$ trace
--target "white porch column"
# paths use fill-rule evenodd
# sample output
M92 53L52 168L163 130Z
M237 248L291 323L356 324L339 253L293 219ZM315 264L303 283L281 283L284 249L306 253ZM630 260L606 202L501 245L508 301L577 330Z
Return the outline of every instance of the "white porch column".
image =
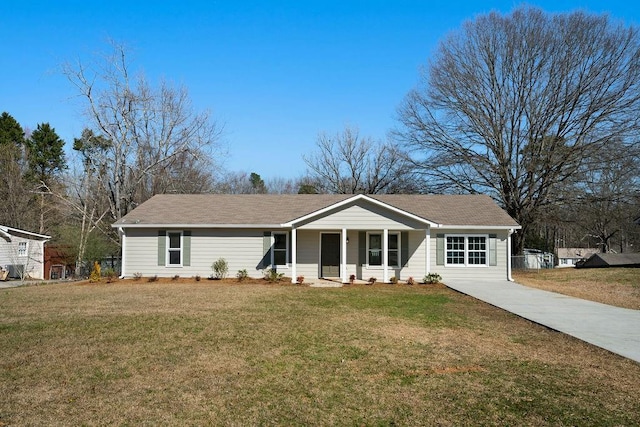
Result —
M384 284L389 282L388 261L388 229L385 228L383 231L383 280Z
M509 281L513 281L513 279L511 273L511 236L514 231L515 230L511 229L509 231L508 229L507 246L507 278Z
M425 244L426 256L426 275L430 274L431 258L430 238L431 234L430 232L430 228L429 226L426 230L426 234L425 238L426 238Z
M297 284L297 229L294 227L292 227L291 234L291 280L293 284Z
M347 229L343 228L341 232L341 250L340 273L341 283L348 283L347 270Z

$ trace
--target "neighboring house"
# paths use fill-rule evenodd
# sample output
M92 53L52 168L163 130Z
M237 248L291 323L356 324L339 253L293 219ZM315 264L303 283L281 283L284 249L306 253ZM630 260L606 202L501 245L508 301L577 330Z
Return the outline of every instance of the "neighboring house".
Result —
M74 256L70 255L71 249L70 247L62 245L47 245L44 250L44 260L45 264L44 271L44 275L45 279L65 279L73 274L73 267L75 263Z
M40 279L44 279L44 243L52 237L14 228L0 225L0 268L8 272L9 277L13 278L28 279L26 278Z
M558 267L562 268L565 267L574 267L580 261L585 260L595 253L599 253L601 251L597 248L557 248L558 263Z
M640 253L623 253L619 254L613 253L596 253L591 256L585 261L577 266L583 268L595 268L618 267L640 267Z
M297 276L340 279L345 284L352 274L365 281L372 277L387 283L393 277L402 280L412 277L419 281L429 272L439 273L445 280L456 278L477 279L510 279L510 235L521 227L488 196L480 195L156 195L113 224L120 232L122 244L122 275L129 278L135 274L186 277L211 274L211 265L218 257L228 261L230 276L245 268L252 277L261 277L263 269L274 268L295 280Z

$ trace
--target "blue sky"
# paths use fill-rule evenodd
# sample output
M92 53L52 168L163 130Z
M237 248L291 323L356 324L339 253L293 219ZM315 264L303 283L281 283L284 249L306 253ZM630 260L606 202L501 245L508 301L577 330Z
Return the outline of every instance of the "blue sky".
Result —
M396 125L395 111L405 95L417 82L420 67L426 63L442 37L476 15L493 10L508 12L521 3L512 1L350 1L184 1L180 2L146 1L49 1L5 0L0 3L0 39L2 43L2 62L0 68L0 110L10 112L23 127L34 129L38 123L50 122L69 147L85 126L73 88L57 70L64 61L89 60L95 52L108 51L108 38L125 43L131 48L134 69L143 71L153 83L162 77L187 87L196 110L210 110L216 119L225 126L224 138L229 154L224 167L232 171L258 172L264 178L301 176L306 169L301 155L313 151L318 132L337 133L347 125L359 127L361 135L381 139ZM550 12L568 11L579 8L592 12L607 12L629 24L640 24L640 6L631 0L591 1L556 0L528 2Z

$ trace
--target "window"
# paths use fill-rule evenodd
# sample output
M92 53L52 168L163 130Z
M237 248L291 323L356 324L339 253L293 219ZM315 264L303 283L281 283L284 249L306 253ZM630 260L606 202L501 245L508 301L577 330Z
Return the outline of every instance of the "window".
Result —
M168 232L167 234L168 246L167 244L168 258L167 256L168 261L167 266L182 266L182 232Z
M487 266L487 236L480 236L450 235L446 237L446 265L463 266L467 265L478 266Z
M22 257L27 256L27 242L23 242L18 242L17 253L18 256Z
M275 265L283 266L287 265L288 245L288 233L272 233L273 239L272 264Z
M367 260L367 264L370 266L382 266L383 262L383 234L379 233L368 233ZM400 267L400 233L388 233L388 266L395 267Z
M468 264L477 265L486 265L487 253L487 247L486 238L483 236L470 236L467 238L468 242Z

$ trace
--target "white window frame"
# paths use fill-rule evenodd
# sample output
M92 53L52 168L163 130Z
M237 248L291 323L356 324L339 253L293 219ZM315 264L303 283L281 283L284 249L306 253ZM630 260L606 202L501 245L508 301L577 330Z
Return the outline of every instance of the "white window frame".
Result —
M381 243L381 257L384 258L382 252L384 249L384 233L379 231L366 232L366 267L373 269L383 269L383 260L380 265L372 265L369 263L370 247L370 235L380 235ZM388 232L388 236L396 235L398 244L397 252L398 258L397 256L398 264L394 265L389 264L388 267L395 268L401 268L401 250L402 246L401 239L401 232ZM391 249L387 248L389 253ZM393 251L397 251L394 248Z
M445 267L489 267L489 234L445 234L444 251L444 257ZM464 263L460 264L450 263L448 261L448 239L451 237L464 237ZM485 247L484 251L485 255L485 264L473 264L469 263L469 252L480 252L482 251L470 250L469 247L469 237L483 237L485 242Z
M289 233L285 231L286 232L271 232L271 265L276 267L283 268L289 268L289 247L290 243L289 238ZM276 252L275 243L275 235L284 235L286 240L285 255L285 264L275 264L275 250ZM282 251L282 248L277 250Z
M165 266L172 268L178 268L183 266L184 244L184 235L183 231L166 231L166 259ZM180 234L180 248L170 248L170 234ZM180 259L179 264L170 264L170 253L176 251L179 250L180 255Z
M29 242L25 241L21 241L17 242L17 256L20 257L27 257L28 255ZM21 249L21 245L22 247L24 244L24 249Z

